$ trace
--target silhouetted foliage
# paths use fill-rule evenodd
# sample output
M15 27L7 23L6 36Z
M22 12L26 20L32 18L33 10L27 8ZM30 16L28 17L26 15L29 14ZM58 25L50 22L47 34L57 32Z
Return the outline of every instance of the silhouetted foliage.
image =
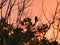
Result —
M18 44L23 45L25 44L23 43L28 43L29 41L29 45L58 45L58 42L54 41L53 42L49 42L49 41L45 39L45 37L43 37L43 39L40 41L39 42L35 36L34 34L38 31L39 32L43 33L42 32L46 33L48 30L47 31L48 25L46 24L41 24L43 25L37 28L37 31L33 32L31 29L31 28L35 27L33 26L34 24L33 25L30 18L26 18L22 21L20 22L23 22L23 26L25 26L26 26L26 31L27 30L26 32L22 32L24 29L20 27L13 28L12 25L11 23L11 25L7 23L5 19L1 19L0 22L0 28L1 26L0 31L0 45L6 45L4 44L9 45L20 45ZM13 34L9 35L9 31L10 32L13 31ZM28 22L27 26L24 24L27 22ZM36 39L32 40L32 38L36 38ZM22 25L22 24L21 23L21 25ZM7 29L4 29L5 28ZM45 35L45 34L44 33L44 35Z
M44 39L42 39L40 43L42 44L39 45L50 45L50 42L48 40Z
M16 0L13 1L13 3L12 3L12 0L9 0L9 1L8 0L2 0L1 4L0 4L0 9L1 9L1 19L0 19L0 45L24 45L24 44L27 44L27 45L59 45L58 42L55 40L56 41L50 42L46 39L45 35L46 33L49 30L50 27L49 27L50 25L53 24L55 19L54 18L56 17L54 16L52 23L50 25L47 25L47 24L42 24L41 26L34 27L36 26L36 24L38 22L38 17L36 15L34 19L34 21L35 21L34 24L31 22L31 18L28 17L23 19L23 21L22 20L20 20L22 15L23 15L24 10L26 7L25 6L26 4L25 4L26 3L26 0L23 0L22 4L23 3L23 5L21 7L19 7L19 2L18 2L18 19L17 20L16 23L19 23L16 25L16 27L13 26L13 24L8 24L8 19L11 16L11 11L14 5ZM2 17L2 9L6 4L7 1L8 1L7 11L6 11L6 14L5 17ZM35 35L38 32L38 33L42 33L43 35L42 39L39 40L37 37L38 37L38 35L37 36ZM22 27L25 27L26 31L24 32L24 28L22 28ZM19 27L20 24L22 27ZM57 14L55 13L55 15ZM46 18L46 19L49 20ZM19 1L19 0L18 0ZM43 9L43 8L42 9ZM43 11L44 12L44 11ZM19 17L20 17L20 18ZM48 21L49 22L49 21Z
M32 41L31 40L30 45L40 45L40 43L37 39Z
M56 40L52 42L51 41L51 45L59 45L57 41Z
M36 15L35 18L35 24L38 20L37 16Z

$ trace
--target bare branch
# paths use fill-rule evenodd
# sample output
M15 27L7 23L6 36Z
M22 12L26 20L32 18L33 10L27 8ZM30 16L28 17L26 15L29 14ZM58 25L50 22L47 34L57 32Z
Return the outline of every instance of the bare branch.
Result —
M2 0L0 5L0 9L4 7L6 4L8 0Z
M18 17L17 21L20 22L21 22L21 17L23 14L25 10L25 9L29 6L31 6L27 4L30 4L28 3L32 0L28 1L30 0L25 0L21 1L23 3L19 3L19 0L18 1L18 15L17 19ZM26 7L26 5L28 5L28 6ZM27 3L25 2L27 1ZM21 5L21 6L20 7L20 5Z
M48 22L49 24L50 22L46 16L44 11L43 4L44 6L43 2L44 4L44 0L42 2L42 12L44 16Z
M5 17L6 19L11 15L11 11L16 1L17 0L14 0L13 4L11 1L12 0L10 0L8 6Z
M53 20L50 24L50 26L53 22L54 24L55 16L57 15L57 11L59 6L59 3L57 1L57 5L54 13Z
M6 4L8 0L2 0L0 5L1 13L1 20L2 18L2 9Z

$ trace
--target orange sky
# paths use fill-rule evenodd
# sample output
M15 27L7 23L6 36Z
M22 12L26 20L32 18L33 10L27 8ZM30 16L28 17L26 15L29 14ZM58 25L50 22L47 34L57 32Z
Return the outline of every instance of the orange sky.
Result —
M42 5L42 0L32 0L33 1L32 4L31 4L32 6L28 7L27 9L24 10L27 12L28 11L30 13L27 16L34 18L34 16L37 16L40 17L41 16L41 17L45 17L43 16L41 9L42 8L41 5ZM51 13L53 13L55 9L56 6L56 1L55 0L46 0L44 1L44 11L45 11L45 13L48 18L51 18ZM12 14L11 15L13 16L14 19L13 20L16 20L16 18L15 17L18 17L16 16L17 15L17 5L14 6L12 10ZM7 5L4 8L3 10L4 12L3 12L3 16L4 15L7 8L6 7L7 7ZM44 23L46 22L45 18L42 19L42 22L44 21ZM17 3L17 0L16 0L16 3ZM14 9L15 11L13 11ZM7 3L8 4L8 3ZM16 9L16 10L15 9ZM50 20L50 19L49 19ZM45 20L45 21L44 21Z

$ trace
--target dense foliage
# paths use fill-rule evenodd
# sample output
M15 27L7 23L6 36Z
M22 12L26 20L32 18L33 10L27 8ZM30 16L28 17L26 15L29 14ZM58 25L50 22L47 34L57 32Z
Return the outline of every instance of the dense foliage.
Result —
M27 45L58 45L58 42L57 41L50 42L44 36L45 36L45 33L48 31L47 29L48 28L48 25L47 24L44 25L43 23L42 26L39 27L36 29L37 31L32 31L34 29L35 30L33 27L35 26L38 19L37 19L37 17L35 17L35 23L33 25L30 18L25 18L23 21L21 21L22 23L20 23L22 25L25 26L27 31L23 32L24 29L20 27L17 26L15 29L12 24L8 24L7 21L3 18L0 20L0 45L24 45L24 44L27 44ZM44 32L44 36L43 36L43 39L42 39L40 41L37 39L38 36L35 36L36 32L38 31L39 33L43 33ZM27 25L26 22L27 22ZM33 28L33 29L32 29Z

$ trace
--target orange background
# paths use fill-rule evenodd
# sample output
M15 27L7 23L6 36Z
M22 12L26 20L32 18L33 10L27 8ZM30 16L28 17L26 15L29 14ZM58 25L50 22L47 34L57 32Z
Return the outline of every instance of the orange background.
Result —
M34 2L31 3L31 7L30 5L26 10L25 8L25 13L29 12L28 13L28 15L26 16L26 15L24 16L29 17L32 18L32 22L34 22L34 18L33 20L34 16L38 16L39 20L37 24L38 25L41 23L45 23L43 24L47 23L47 21L44 16L42 12L42 3L43 0L32 0ZM43 7L44 7L44 11L46 15L46 18L47 16L48 20L52 20L52 15L53 17L52 12L54 15L54 13L56 6L56 2L57 4L56 0L44 0L44 6ZM12 21L9 21L11 24L12 22L15 23L17 17L17 13L18 9L17 10L17 6L16 4L13 8L12 10L11 17L8 19ZM53 35L53 28L51 26L51 29L47 32L46 37L49 39L53 38L54 40ZM7 5L3 8L3 17L5 15L8 3L7 1ZM16 3L15 4L19 1L16 0ZM57 40L59 41L59 36ZM1 0L0 1L1 3ZM59 33L59 35L60 35L60 34Z

